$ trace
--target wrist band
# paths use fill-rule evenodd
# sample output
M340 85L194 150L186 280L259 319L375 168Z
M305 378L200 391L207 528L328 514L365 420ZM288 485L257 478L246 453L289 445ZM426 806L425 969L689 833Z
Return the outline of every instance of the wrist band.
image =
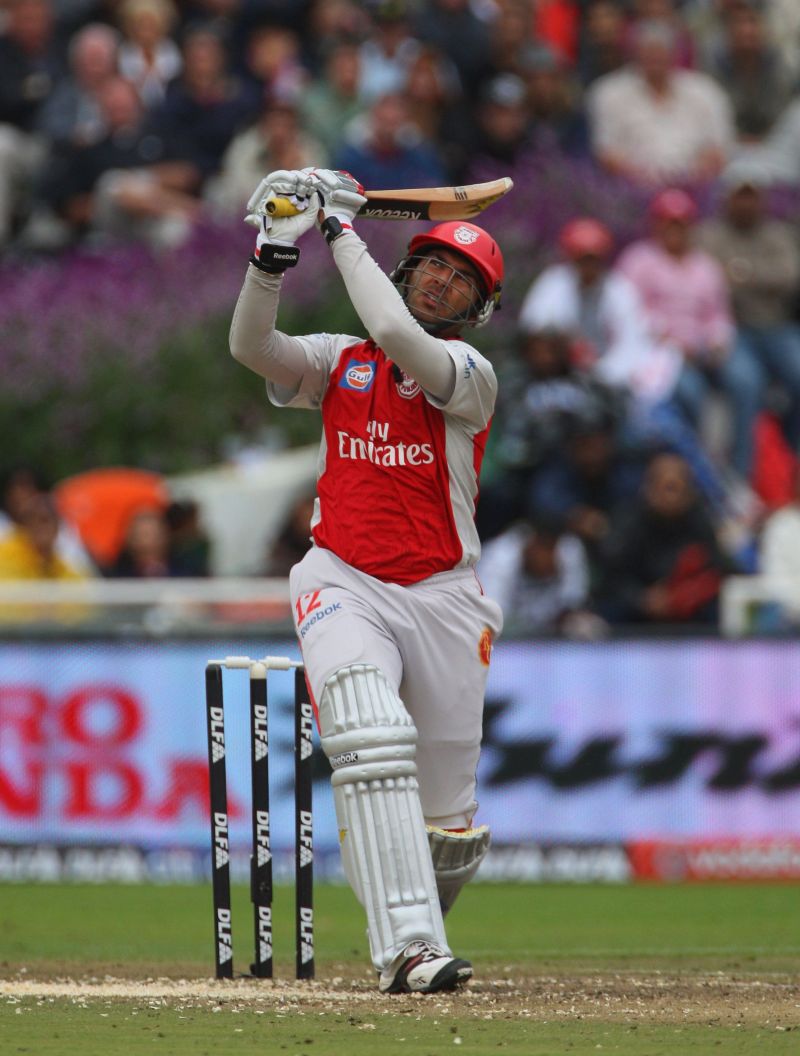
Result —
M299 248L295 246L285 246L266 242L256 249L254 254L249 261L260 270L272 274L280 274L287 268L297 266L300 254Z
M330 216L323 221L320 226L320 230L329 246L338 238L347 231L353 229L349 224L344 226L336 216Z

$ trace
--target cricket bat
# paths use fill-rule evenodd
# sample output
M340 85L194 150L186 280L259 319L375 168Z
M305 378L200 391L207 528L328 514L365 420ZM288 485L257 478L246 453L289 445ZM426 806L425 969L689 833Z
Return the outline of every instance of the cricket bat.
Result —
M476 216L510 191L514 182L506 176L497 180L476 184L460 186L371 191L364 192L368 200L359 211L358 218L389 220L427 220L436 221L465 220ZM268 213L275 217L294 215L297 211L289 198L277 197L266 201L265 206Z

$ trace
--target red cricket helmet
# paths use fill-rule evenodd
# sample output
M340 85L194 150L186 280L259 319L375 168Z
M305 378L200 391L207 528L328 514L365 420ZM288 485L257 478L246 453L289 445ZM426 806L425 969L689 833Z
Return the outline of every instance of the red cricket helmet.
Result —
M485 300L471 325L480 326L486 323L495 307L499 307L504 271L504 264L501 251L495 240L483 229L466 221L450 221L438 224L428 231L414 236L408 246L409 257L418 254L427 248L439 245L460 253L475 267L483 281Z

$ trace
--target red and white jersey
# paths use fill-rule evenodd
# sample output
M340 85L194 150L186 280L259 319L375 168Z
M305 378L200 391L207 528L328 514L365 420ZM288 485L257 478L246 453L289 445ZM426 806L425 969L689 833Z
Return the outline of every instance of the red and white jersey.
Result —
M301 393L284 402L279 387L268 384L270 399L278 405L322 409L323 431L318 468L318 497L312 524L313 540L352 566L383 581L407 585L444 571L476 564L481 552L474 521L479 475L497 388L492 365L472 347L461 341L443 341L457 368L455 391L446 405L441 405L386 357L373 341L343 336L318 335L302 338L318 371L317 385L305 374Z
M275 405L322 410L323 432L318 467L318 497L311 525L314 543L333 552L352 567L386 582L408 585L445 571L474 566L481 554L474 518L480 468L497 392L496 376L490 362L462 339L446 340L426 333L410 315L396 288L371 257L364 242L353 232L334 241L333 255L353 305L371 339L327 334L292 336L275 329L281 279L249 268L231 325L231 351L235 358L266 379L269 398Z

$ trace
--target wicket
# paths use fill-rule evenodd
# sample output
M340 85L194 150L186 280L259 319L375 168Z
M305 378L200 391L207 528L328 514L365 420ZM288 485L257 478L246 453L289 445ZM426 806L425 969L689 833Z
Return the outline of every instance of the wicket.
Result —
M249 671L252 843L250 897L253 904L255 960L250 967L252 977L273 978L273 947L272 914L273 888L269 793L269 755L267 677L269 670L294 670L295 937L297 979L314 979L313 878L312 743L313 714L302 664L284 657L265 657L257 661L240 655L208 661L206 668L206 708L208 743L215 957L216 978L234 978L233 953L223 683L223 669L243 669Z

